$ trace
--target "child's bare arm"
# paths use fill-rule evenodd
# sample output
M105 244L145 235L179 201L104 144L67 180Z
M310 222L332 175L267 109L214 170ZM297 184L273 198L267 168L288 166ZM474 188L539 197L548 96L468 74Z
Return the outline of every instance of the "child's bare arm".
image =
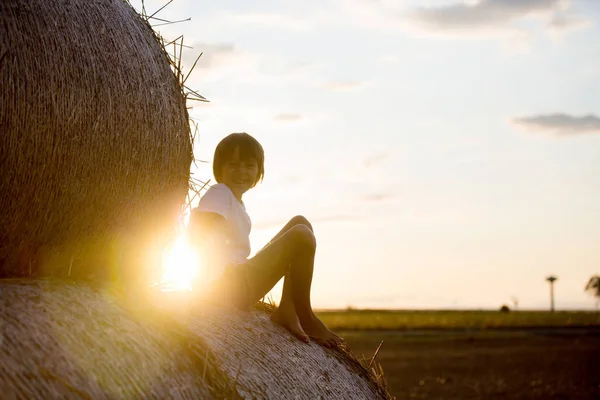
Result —
M204 258L206 262L213 262L218 263L224 257L226 252L225 231L226 221L224 217L219 214L210 212L194 212L191 216L188 228L188 242L200 252Z
M195 241L201 238L214 237L224 232L225 218L220 214L209 212L196 212L191 215L189 228L191 236Z

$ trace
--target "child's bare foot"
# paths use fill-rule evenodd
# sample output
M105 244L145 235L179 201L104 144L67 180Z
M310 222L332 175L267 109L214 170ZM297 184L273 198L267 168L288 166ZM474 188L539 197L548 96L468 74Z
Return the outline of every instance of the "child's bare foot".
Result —
M327 328L325 325L316 315L312 314L311 316L301 323L302 328L307 335L321 345L325 347L335 347L343 342L343 338L342 338Z
M279 307L278 309L274 311L270 318L274 322L284 327L299 339L308 344L310 340L309 337L302 328L299 320L295 310L291 309L283 308Z

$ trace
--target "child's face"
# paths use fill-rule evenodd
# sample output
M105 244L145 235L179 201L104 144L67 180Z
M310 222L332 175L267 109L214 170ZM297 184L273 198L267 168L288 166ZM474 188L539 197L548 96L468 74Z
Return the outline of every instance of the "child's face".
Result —
M239 148L236 148L230 159L226 160L221 169L221 175L222 183L226 184L238 199L241 199L242 195L252 187L257 180L258 172L258 164L255 159L243 160L240 159Z

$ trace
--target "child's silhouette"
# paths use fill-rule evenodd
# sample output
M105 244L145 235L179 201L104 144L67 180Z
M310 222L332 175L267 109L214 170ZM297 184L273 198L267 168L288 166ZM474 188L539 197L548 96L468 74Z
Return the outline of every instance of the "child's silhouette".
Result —
M326 347L333 347L342 342L342 338L330 331L313 312L310 299L316 243L311 224L302 216L293 217L272 240L252 258L248 259L250 252L249 236L251 224L241 196L264 177L264 152L259 142L247 133L234 133L224 138L217 146L213 162L213 173L218 184L213 185L201 199L198 207L193 210L190 220L190 232L197 243L201 243L206 265L210 266L214 279L210 296L220 301L225 301L241 309L247 309L268 293L279 280L285 276L280 305L271 317L273 321L283 326L301 340L308 343L309 337Z

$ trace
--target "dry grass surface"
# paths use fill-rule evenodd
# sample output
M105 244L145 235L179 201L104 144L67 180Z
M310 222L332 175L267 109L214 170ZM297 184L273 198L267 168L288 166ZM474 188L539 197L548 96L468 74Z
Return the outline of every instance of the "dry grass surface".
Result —
M383 367L377 360L378 353L383 343L382 341L379 346L375 351L370 358L363 358L357 359L348 342L346 341L335 350L345 355L344 360L349 366L353 370L368 381L373 383L378 394L384 398L395 398L390 391ZM254 309L261 311L270 316L275 311L277 307L272 298L263 298L263 300L258 302L254 305ZM323 312L318 314L322 316Z
M99 279L114 279L122 265L148 265L145 255L149 249L162 247L176 227L188 190L190 167L193 158L189 119L186 107L185 77L163 47L164 42L129 3L121 0L83 1L12 0L0 2L0 127L3 141L0 154L0 277L31 276L93 276Z
M0 280L0 390L3 398L87 398L92 399L141 398L238 398L237 394L227 376L219 370L218 363L203 340L163 314L134 312L128 311L119 305L119 300L108 293L80 283L47 280L43 281Z
M369 359L380 342L385 341L377 358L383 365L391 392L400 399L471 399L475 400L502 399L520 400L533 399L550 399L579 400L600 398L600 333L592 328L588 331L562 329L558 331L531 332L527 331L509 332L505 331L464 333L431 332L426 335L409 334L395 331L347 331L342 333L357 354Z
M324 311L316 313L331 328L339 330L467 330L537 329L544 328L600 327L600 313L593 311L558 311L553 313L544 311L520 311L505 313L494 311L456 310L352 310L348 311Z
M386 399L391 397L387 391L347 349L326 349L314 343L307 345L297 340L287 331L269 320L268 312L257 310L246 312L228 309L208 304L199 304L192 298L176 293L175 297L156 297L156 305L131 302L115 293L86 284L56 280L32 280L6 279L0 282L0 391L8 398L259 398L323 398L340 399L357 398Z

